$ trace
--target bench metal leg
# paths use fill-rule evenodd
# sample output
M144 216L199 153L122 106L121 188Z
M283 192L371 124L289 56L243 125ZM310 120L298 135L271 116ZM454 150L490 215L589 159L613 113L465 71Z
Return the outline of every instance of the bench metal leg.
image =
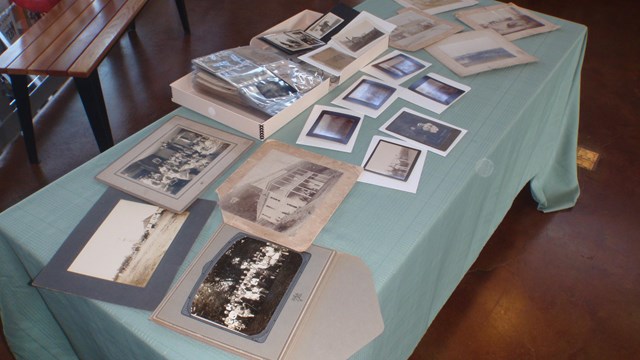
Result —
M74 80L92 129L100 151L103 152L114 145L106 109L97 68L86 78L74 77Z
M175 0L175 1L180 18L184 31L186 34L190 34L190 27L188 17L184 0Z
M31 106L28 89L29 79L27 75L10 75L10 79L16 103L16 107L22 134L25 144L29 161L33 164L37 164L39 162L35 140L35 135L31 110Z

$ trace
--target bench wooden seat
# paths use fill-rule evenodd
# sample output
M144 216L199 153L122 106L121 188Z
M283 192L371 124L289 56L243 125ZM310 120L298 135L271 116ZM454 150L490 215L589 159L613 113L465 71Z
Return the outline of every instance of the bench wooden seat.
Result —
M102 60L124 32L132 25L135 18L148 0L62 0L0 55L0 73L5 73L9 75L14 94L19 119L30 163L38 163L31 109L28 90L29 75L65 76L73 78L80 96L100 151L104 151L114 145L97 69ZM190 31L183 0L175 0L185 34Z

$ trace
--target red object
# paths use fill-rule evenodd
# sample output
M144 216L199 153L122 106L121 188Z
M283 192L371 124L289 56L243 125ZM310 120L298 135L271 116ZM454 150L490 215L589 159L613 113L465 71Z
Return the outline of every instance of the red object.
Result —
M57 4L61 0L14 0L13 2L20 7L36 12L42 12L46 13Z

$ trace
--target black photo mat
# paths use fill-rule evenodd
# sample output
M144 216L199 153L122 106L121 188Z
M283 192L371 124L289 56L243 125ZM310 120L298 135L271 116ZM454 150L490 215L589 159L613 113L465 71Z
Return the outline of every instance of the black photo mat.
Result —
M49 262L32 282L33 286L55 290L122 305L148 310L153 310L161 301L167 291L184 259L216 206L214 201L198 199L188 209L189 214L159 262L145 286L141 287L103 279L74 272L68 270L85 246L118 203L122 200L146 204L141 200L113 188L108 188L74 229Z
M337 142L343 144L347 144L351 138L360 120L359 117L338 112L323 110L313 124L307 133L307 136L315 137Z

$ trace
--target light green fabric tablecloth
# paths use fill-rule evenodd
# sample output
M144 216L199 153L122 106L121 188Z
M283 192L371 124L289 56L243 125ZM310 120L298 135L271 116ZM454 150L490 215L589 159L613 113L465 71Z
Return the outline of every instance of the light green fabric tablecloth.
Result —
M428 155L417 195L361 183L357 184L316 239L316 244L360 257L372 270L385 324L385 332L353 357L360 359L398 359L408 357L440 309L456 287L508 210L519 191L528 183L541 211L555 211L573 206L579 194L576 170L576 153L579 107L580 73L586 42L586 27L547 16L561 26L560 30L515 41L524 50L540 59L537 63L488 72L460 79L422 50L413 54L434 64L426 69L470 86L471 91L440 116L399 99L377 119L366 117L353 153L341 153L309 147L305 149L360 165L372 135L382 135L377 129L404 105L468 130L467 134L448 156ZM107 187L93 179L96 174L173 115L179 115L234 132L186 109L178 109L75 170L0 215L0 308L6 338L19 359L107 358L116 359L222 359L234 356L173 332L149 321L149 312L60 293L32 288L28 284L46 264L76 225ZM221 223L220 211L216 209L181 268L181 274ZM358 7L384 19L393 15L400 5L390 0L370 0ZM294 143L310 110L307 110L274 135L274 139ZM215 189L239 164L235 164L203 194L204 198L216 200ZM328 104L349 85L349 80L318 102ZM453 20L452 12L441 16ZM494 4L485 0L482 5Z

